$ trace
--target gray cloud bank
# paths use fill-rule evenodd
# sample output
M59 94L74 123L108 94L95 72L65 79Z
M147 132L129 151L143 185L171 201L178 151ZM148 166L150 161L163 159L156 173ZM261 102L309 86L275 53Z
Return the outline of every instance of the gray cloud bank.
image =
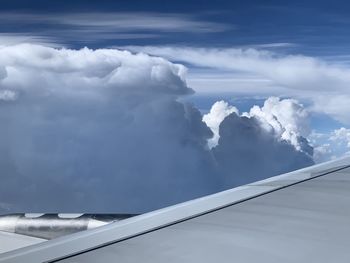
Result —
M196 107L177 101L180 97L194 93L186 84L186 70L182 65L174 64L162 58L110 49L91 50L86 48L80 50L58 49L36 45L0 46L0 119L2 127L0 131L0 211L9 212L143 212L208 194L313 164L312 149L304 138L302 132L294 128L292 120L300 116L302 110L296 102L284 102L275 98L270 104L277 107L282 104L292 111L291 115L275 116L270 107L256 109L250 113L239 115L237 111L228 110L221 119L211 126L202 121L203 116ZM216 133L216 145L207 145Z

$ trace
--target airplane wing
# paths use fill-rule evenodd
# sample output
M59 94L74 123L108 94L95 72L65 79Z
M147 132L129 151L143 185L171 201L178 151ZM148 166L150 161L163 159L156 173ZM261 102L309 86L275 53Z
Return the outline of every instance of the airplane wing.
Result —
M13 233L5 232L0 231L0 254L3 253L14 250L19 248L24 247L42 242L47 240L38 238Z
M195 263L220 262L319 262L350 262L350 157L310 167L243 186L127 219L88 230L60 237L9 252L0 254L0 262L22 262L31 263L46 262L75 263L116 262L121 263L131 262L154 263L191 262Z

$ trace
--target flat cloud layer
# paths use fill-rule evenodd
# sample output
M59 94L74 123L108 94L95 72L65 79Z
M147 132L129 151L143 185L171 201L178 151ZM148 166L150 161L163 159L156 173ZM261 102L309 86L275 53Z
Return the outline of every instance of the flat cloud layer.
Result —
M179 102L177 98L193 93L186 83L184 67L161 58L111 49L92 50L85 48L80 50L58 49L34 45L22 45L0 47L0 120L3 127L0 132L1 175L0 194L0 209L15 212L143 212L233 187L239 184L256 180L312 164L310 156L285 139L276 137L275 131L269 131L254 117L238 116L235 111L231 111L218 121L220 138L217 146L210 151L207 143L213 136L211 129L203 122L201 113L192 105ZM251 162L263 155L265 159L252 167Z

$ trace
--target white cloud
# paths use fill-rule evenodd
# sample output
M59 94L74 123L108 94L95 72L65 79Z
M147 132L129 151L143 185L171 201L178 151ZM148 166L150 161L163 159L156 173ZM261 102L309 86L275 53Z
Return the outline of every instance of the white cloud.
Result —
M207 141L212 150L213 154L218 165L219 174L223 175L223 185L238 184L242 184L254 181L258 176L260 179L265 178L272 174L276 175L287 171L293 168L306 166L313 163L313 150L305 136L309 135L308 126L308 114L301 104L294 100L288 99L281 100L275 97L272 97L266 100L263 107L254 106L249 113L243 113L239 115L238 110L234 107L223 101L216 102L212 107L209 113L204 115L203 119L212 130L214 134L214 138ZM242 176L229 176L232 174L239 174Z
M203 116L203 120L212 131L214 135L211 139L208 140L208 146L211 148L217 145L219 138L219 126L220 124L224 119L226 117L230 114L234 112L239 115L238 109L234 106L230 106L227 102L223 101L216 101L212 106L209 113L208 113Z
M319 163L331 160L331 159L335 159L336 157L333 152L332 147L332 145L328 143L320 145L317 146L314 146L314 154L313 158L316 163Z
M285 55L265 50L249 48L225 48L221 49L209 48L176 47L172 46L166 47L150 46L146 47L130 46L126 49L144 52L165 57L171 60L185 62L195 67L201 67L202 71L197 69L194 75L189 74L189 82L195 90L229 92L240 94L256 94L293 97L310 100L314 103L313 109L317 111L327 113L336 119L348 124L350 123L349 91L350 75L350 69L343 63L331 62L318 58L300 55Z
M345 143L349 149L350 147L350 129L347 129L343 127L339 128L341 129L337 129L333 131L331 135L330 140L334 141L338 143L344 144Z
M290 55L284 56L269 51L250 48L246 49L230 48L224 49L202 48L178 47L136 47L131 46L126 48L133 50L142 51L148 53L163 56L170 59L178 61L184 61L194 65L218 69L248 72L267 78L278 85L293 89L302 90L320 90L324 89L329 90L330 88L329 84L337 84L333 89L347 89L347 84L350 79L350 70L339 65L330 64L326 62L316 58L299 55Z
M161 13L149 13L141 12L127 13L120 12L110 13L76 13L42 17L42 15L36 15L36 17L62 24L86 27L88 26L93 27L98 27L105 30L126 31L153 30L157 31L174 32L219 32L227 30L229 28L227 25L215 22L202 21L192 16L180 14L168 13L167 14Z
M350 124L350 95L347 90L340 92L327 92L323 94L321 92L318 94L315 92L313 99L315 102L312 108L313 111L320 112L324 113L331 116L338 121L346 125Z
M94 89L103 85L110 88L109 91L117 90L121 90L131 87L135 92L149 89L160 90L165 93L174 94L185 94L193 92L187 86L184 80L186 72L186 69L181 65L173 64L161 58L153 57L143 54L134 55L127 51L103 49L94 51L87 48L82 49L78 52L74 50L66 49L56 49L35 45L24 44L22 45L0 47L0 65L6 68L7 77L2 80L2 87L24 90L33 85L32 89L44 91L49 89L53 92L63 93L66 91L70 93L96 93ZM31 83L42 83L37 86ZM41 74L32 74L37 71Z
M314 149L314 159L317 163L337 158L350 154L350 129L342 127L326 133L318 133L314 131L309 136L311 143Z
M255 116L239 116L235 113L232 113L224 119L220 125L219 132L220 137L217 146L213 148L213 154L218 164L219 173L223 176L223 185L240 184L245 184L256 180L257 176L261 179L269 177L271 174L278 175L294 169L304 167L313 164L312 153L312 148L302 136L299 140L304 142L303 151L297 149L290 143L286 140L279 138L272 128L268 130L265 127L267 123L262 124L262 120ZM230 176L236 174L241 176ZM304 150L308 148L308 152Z
M309 119L309 114L302 104L293 99L282 99L275 97L269 97L264 103L263 107L254 106L247 112L242 113L241 117L255 118L260 124L261 128L274 135L279 141L287 141L294 146L297 151L303 151L312 156L312 152L309 145L306 140L310 134ZM227 102L221 101L217 101L212 107L209 113L203 116L203 120L212 131L214 133L214 137L208 141L209 147L213 147L217 145L219 138L219 126L224 119L233 112L239 115L237 108L230 106Z
M303 142L300 141L300 137L307 138L310 133L309 118L307 110L300 104L296 100L290 99L285 99L281 100L276 97L269 97L264 103L263 107L255 106L249 112L248 116L253 116L258 118L263 124L266 129L270 129L271 126L274 132L283 140L289 141L298 150L302 150L303 146ZM268 124L270 125L264 125L264 123Z

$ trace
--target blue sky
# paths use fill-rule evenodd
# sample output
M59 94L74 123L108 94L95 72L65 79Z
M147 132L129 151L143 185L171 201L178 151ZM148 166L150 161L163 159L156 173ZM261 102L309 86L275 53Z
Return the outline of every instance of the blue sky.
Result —
M346 32L350 22L348 15L350 7L349 3L344 1L228 1L101 1L21 1L2 1L1 10L5 13L24 13L37 16L2 16L1 32L16 33L28 33L41 36L56 37L65 44L69 44L77 47L87 45L97 47L112 45L153 45L166 44L229 47L233 46L260 45L271 45L270 48L277 48L284 52L292 53L299 52L312 55L323 56L346 55L349 50L348 45L350 37ZM90 25L111 21L117 18L102 14L108 13L124 13L134 20L150 14L161 16L159 20L171 16L173 22L189 22L175 25L172 30L160 30L149 28L134 28L125 26L120 31L126 34L130 34L130 38L120 39L116 33L120 33L113 29L104 27L94 28ZM95 16L89 16L88 21L63 16L69 14L83 14L95 12ZM68 31L77 32L81 29L81 35L75 34L71 35ZM60 16L65 21L56 22ZM86 36L85 31L93 32ZM86 28L89 21L90 28Z
M74 212L74 207L83 203L109 211L112 204L101 206L102 201L111 198L130 198L128 204L118 203L121 210L143 211L182 201L206 194L341 156L350 152L350 48L349 19L350 5L347 1L78 1L5 1L0 2L0 119L7 126L0 139L0 152L3 156L3 173L18 175L6 178L3 185L8 188L19 181L29 186L21 198L30 201L41 197L36 192L64 191L68 184L67 200L54 200L54 204ZM19 197L14 197L11 192L0 197L0 209L10 210ZM250 167L250 156L265 156L261 160L256 158L256 167ZM234 178L228 177L233 170L247 176ZM152 179L139 177L144 172L152 175ZM43 201L39 210L52 205ZM150 206L139 204L145 198ZM63 206L68 200L74 200L70 206ZM173 189L173 195L166 195L169 188ZM159 186L151 195L154 185ZM116 184L124 187L114 189Z

